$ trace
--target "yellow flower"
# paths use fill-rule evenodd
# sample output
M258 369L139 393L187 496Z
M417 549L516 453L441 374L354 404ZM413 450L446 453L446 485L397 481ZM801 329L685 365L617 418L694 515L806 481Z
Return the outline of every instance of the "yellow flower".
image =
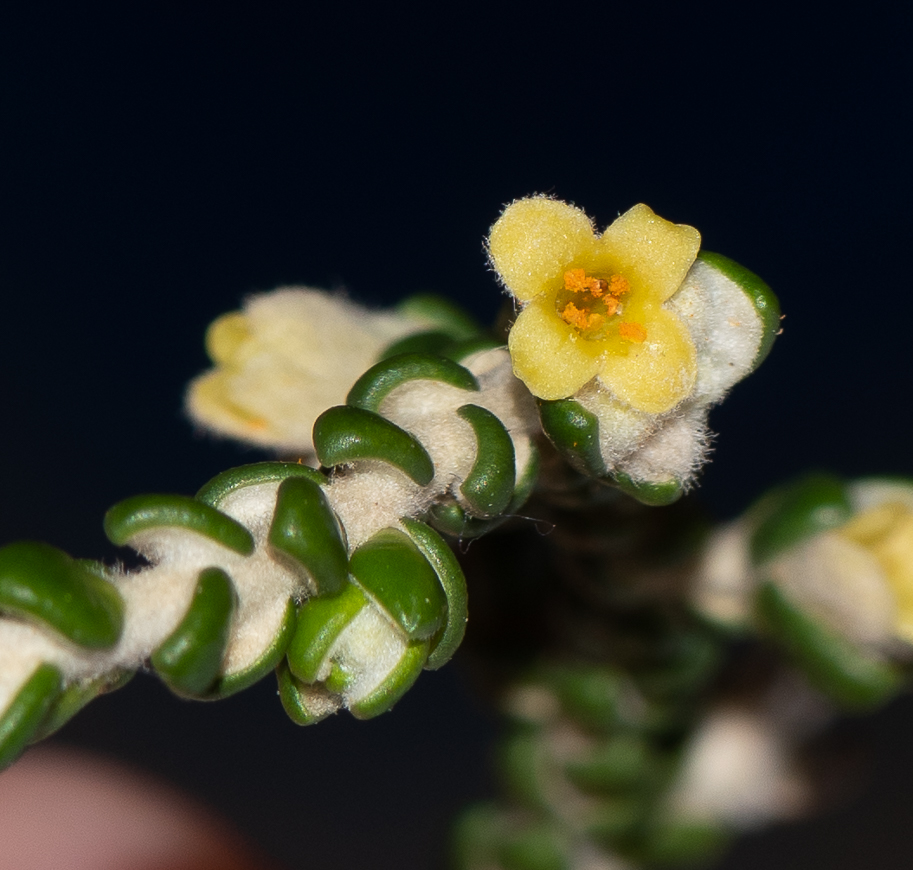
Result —
M511 203L492 228L488 244L492 264L509 291L523 306L510 332L509 345L515 373L535 396L548 400L569 398L594 377L619 399L635 409L653 414L668 411L692 393L697 373L695 346L683 321L663 304L676 293L697 256L701 237L695 229L660 219L646 205L635 205L598 236L585 212L566 203L536 196Z

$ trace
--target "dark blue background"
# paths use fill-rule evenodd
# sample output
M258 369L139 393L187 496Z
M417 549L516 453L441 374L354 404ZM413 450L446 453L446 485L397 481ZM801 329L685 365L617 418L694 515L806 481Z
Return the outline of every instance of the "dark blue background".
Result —
M261 455L196 435L180 410L184 383L207 365L201 341L206 324L250 293L289 282L346 288L360 301L385 304L414 291L439 290L490 318L501 300L482 253L482 239L504 203L531 192L548 192L581 205L603 225L640 200L667 218L699 227L707 248L725 253L761 274L779 293L788 319L770 360L711 417L720 438L701 493L718 516L735 514L767 485L812 465L850 474L913 471L910 449L910 128L909 21L867 10L859 15L730 11L560 4L544 12L490 8L479 17L448 7L422 12L339 3L335 6L132 3L29 7L0 13L0 374L4 390L0 539L41 538L80 556L117 556L101 534L100 518L110 503L145 490L192 492L217 471ZM203 795L291 867L421 867L442 865L445 822L455 808L490 789L483 761L492 724L461 687L458 666L424 678L393 714L364 725L344 717L301 731L284 719L270 681L218 706L180 703L147 677L90 707L59 738L127 756ZM877 792L809 827L749 840L738 847L727 867L909 867L891 839L910 830L913 708L904 701L876 724L885 774Z

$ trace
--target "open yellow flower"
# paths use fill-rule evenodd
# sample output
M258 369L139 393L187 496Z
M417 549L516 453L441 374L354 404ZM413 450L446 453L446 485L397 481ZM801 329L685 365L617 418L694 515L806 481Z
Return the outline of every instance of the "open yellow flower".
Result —
M662 220L645 205L635 205L598 236L583 210L543 196L518 200L509 206L492 228L489 240L490 260L506 287L523 306L508 338L515 373L535 396L548 400L569 398L594 377L620 400L639 411L656 414L671 410L691 393L697 373L695 346L682 320L663 305L678 290L697 256L701 238L696 229Z

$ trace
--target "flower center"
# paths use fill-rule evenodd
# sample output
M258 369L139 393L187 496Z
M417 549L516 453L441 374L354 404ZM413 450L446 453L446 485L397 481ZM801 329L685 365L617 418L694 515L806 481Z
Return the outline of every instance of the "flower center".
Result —
M621 275L611 274L607 277L587 275L585 269L577 268L565 272L563 287L557 292L555 302L557 312L563 321L575 328L584 339L592 340L604 338L609 334L609 327L617 323L616 333L623 339L641 344L646 339L646 331L640 323L617 321L625 308L621 297L630 292L629 282Z

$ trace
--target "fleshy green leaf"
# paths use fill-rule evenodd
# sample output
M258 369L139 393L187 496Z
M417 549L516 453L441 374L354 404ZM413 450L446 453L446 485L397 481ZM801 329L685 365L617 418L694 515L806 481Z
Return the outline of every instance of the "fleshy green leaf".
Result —
M445 594L447 603L447 620L443 630L436 637L425 667L430 670L438 669L450 659L462 641L468 616L467 591L465 577L455 555L440 536L425 524L411 518L402 518L401 522L410 538L431 565Z
M308 599L299 609L295 633L287 652L289 667L296 678L306 683L315 682L328 654L342 631L369 602L360 587L347 583L341 593L329 598L316 597Z
M458 415L469 423L473 429L476 440L476 461L460 487L460 491L466 499L474 513L486 518L498 516L507 508L513 495L515 482L515 456L512 438L496 415L484 408L470 404L458 408Z
M647 812L644 800L639 795L610 796L608 798L604 796L586 811L583 817L586 833L600 844L610 848L629 839L641 829Z
M383 529L355 550L350 560L350 572L360 585L388 614L402 629L411 640L430 639L445 623L447 612L447 599L435 570L421 551L404 532L394 529Z
M386 347L379 356L379 360L383 361L405 354L442 354L454 345L454 339L448 333L443 331L434 330L425 332L414 333L396 341Z
M461 364L470 357L482 351L492 350L505 347L505 343L486 336L479 336L454 343L437 351L440 354Z
M296 608L293 601L289 599L279 628L273 639L253 662L239 669L222 675L216 682L213 688L205 696L212 700L224 698L250 687L274 670L284 656L294 633L296 622Z
M637 850L636 857L644 862L647 866L671 867L703 865L707 863L724 848L731 838L731 834L724 825L718 822L689 819L675 819L664 821L649 827L646 834L642 839L642 848Z
M304 726L315 724L334 712L342 700L333 696L321 685L307 685L299 681L291 672L287 663L283 661L278 666L276 671L280 700L286 713L296 724Z
M195 496L197 500L217 508L228 495L242 488L300 477L321 484L326 482L326 478L319 471L297 462L258 462L230 469L219 474L204 485Z
M572 864L567 856L568 846L558 829L552 824L544 822L535 822L518 831L512 833L501 846L498 852L501 863L505 870L571 870Z
M78 645L94 649L109 648L117 642L121 633L123 617L123 603L115 587L85 565L50 545L36 542L19 542L0 548L0 610L12 612L28 619L40 621Z
M460 505L452 501L447 502L439 502L433 505L425 518L433 526L442 533L462 540L477 537L490 531L502 524L507 517L500 517L490 520L484 520L471 517Z
M0 718L0 770L10 765L19 755L32 738L60 693L61 689L61 674L54 666L45 663L38 666L32 675L25 683Z
M116 545L128 545L133 537L145 531L171 527L182 528L199 534L244 556L252 554L254 550L254 541L249 531L241 524L207 504L188 497L179 495L153 494L129 498L112 507L105 516L104 527L108 538Z
M900 688L901 682L899 673L887 663L868 654L819 622L790 601L776 585L765 581L758 591L757 606L764 623L804 671L812 682L829 695L850 707L870 707L885 700Z
M397 312L430 321L452 338L459 340L469 338L483 331L471 315L448 298L436 294L426 293L409 296L397 305Z
M549 670L544 676L545 681L554 687L567 713L583 725L596 731L609 731L614 729L620 721L624 707L625 684L622 675L611 668L585 665L571 665Z
M99 696L122 688L135 676L135 672L130 670L119 670L86 682L76 682L67 686L54 702L43 719L41 725L31 737L32 742L44 739L54 733L91 701Z
M327 467L350 463L360 460L377 460L386 462L398 468L418 484L425 487L434 478L434 467L426 451L414 437L399 427L375 413L354 407L339 406L330 409L320 415L315 423L313 437L317 455L321 463Z
M573 399L562 399L553 401L538 400L538 404L541 422L545 433L565 460L573 467L587 476L601 478L605 476L607 471L599 446L599 427L598 418Z
M293 560L305 570L314 582L319 595L334 595L346 586L348 575L348 556L338 522L321 487L309 477L288 478L280 484L268 539L271 547Z
M364 697L350 703L349 710L357 719L369 719L388 711L400 700L417 679L426 662L429 646L428 640L410 643L399 662L377 688Z
M756 565L762 564L816 534L836 528L849 521L852 511L846 487L840 480L826 475L814 474L779 488L768 494L750 511L749 516L755 519L756 526L750 542L751 558Z
M626 474L612 474L611 478L615 486L623 492L648 506L665 506L673 503L681 497L684 491L680 483L673 478L662 482L636 481Z
M597 744L582 755L567 762L564 767L568 777L577 787L589 792L600 793L633 788L652 774L652 759L646 743L642 738L631 734L621 733Z
M503 740L499 749L499 768L506 787L513 799L529 809L545 809L548 805L549 796L548 779L544 770L544 757L541 745L541 731L519 728Z
M406 383L416 380L427 380L439 382L467 391L479 391L478 383L472 373L454 361L431 353L404 353L379 362L362 375L352 387L347 397L347 405L378 413L382 402L392 391Z
M152 665L175 693L190 696L204 695L213 685L219 674L230 632L231 622L237 603L237 595L231 578L220 568L207 568L200 573L193 597L187 612L177 627L151 656Z

